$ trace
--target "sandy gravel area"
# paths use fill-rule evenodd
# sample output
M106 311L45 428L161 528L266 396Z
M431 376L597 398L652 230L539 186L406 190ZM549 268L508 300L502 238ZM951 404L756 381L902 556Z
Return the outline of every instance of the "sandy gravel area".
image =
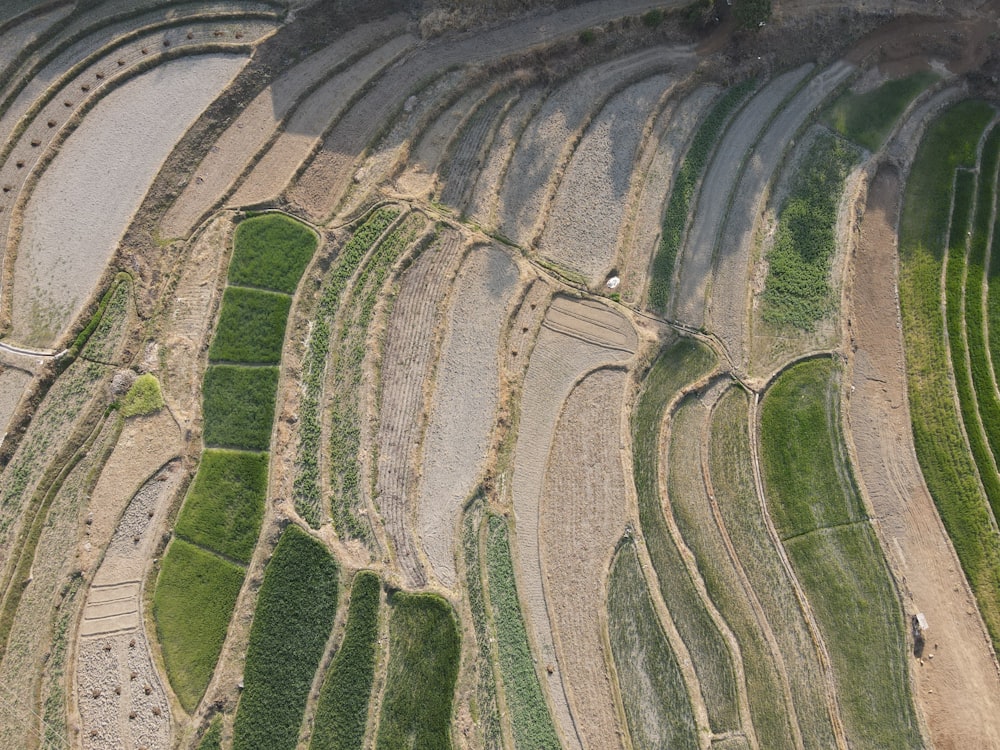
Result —
M357 27L281 75L242 110L239 116L215 143L161 222L161 235L167 237L187 237L207 209L219 202L275 134L278 127L289 115L301 97L333 72L337 72L384 39L403 32L405 19L399 15Z
M332 77L307 97L288 119L281 134L255 166L245 181L228 202L236 206L256 204L273 198L287 186L301 165L316 147L324 132L338 119L354 97L375 77L416 43L416 38L409 34L401 34L388 40L342 72Z
M747 321L752 290L749 280L752 248L755 230L766 201L772 177L791 141L805 122L839 84L855 70L852 65L841 61L833 64L813 77L778 114L757 143L735 190L718 248L711 284L711 297L708 303L707 326L723 343L732 362L743 369L748 365L749 355Z
M355 170L355 161L369 143L373 130L387 121L409 95L414 82L425 78L435 72L471 62L482 63L559 38L577 34L579 30L613 18L634 14L663 4L644 0L598 0L547 14L531 16L483 33L463 35L425 44L406 58L405 63L390 70L351 109L331 131L295 186L289 190L288 197L292 204L314 219L320 220L330 216L339 204ZM681 5L680 0L669 4Z
M31 382L32 376L24 370L0 365L0 436L5 435L8 424L27 385Z
M581 747L581 740L570 707L555 645L545 597L545 580L539 546L539 515L546 469L559 415L572 388L583 375L601 366L628 359L637 344L635 331L625 318L601 304L557 296L544 320L528 365L522 395L511 488L516 524L516 568L518 572L518 586L525 608L526 623L536 656L546 665L546 684L555 712L554 718L564 741L571 747ZM584 328L593 341L573 334ZM619 413L617 402L613 413Z
M473 249L463 263L455 283L454 301L448 315L448 327L442 346L423 448L423 461L417 513L417 523L422 545L436 578L444 585L450 587L456 584L455 554L462 506L472 493L485 465L498 401L499 375L498 349L501 331L519 276L519 269L507 252L494 245Z
M446 230L439 241L423 252L403 276L388 326L382 362L382 386L377 440L378 458L375 500L384 520L386 531L395 549L397 563L411 586L417 587L426 584L426 576L414 542L412 530L416 521L413 502L418 481L416 459L425 418L425 402L434 363L435 333L443 323L445 299L455 279L463 245L462 235L454 230Z
M621 282L618 291L626 302L636 304L645 299L651 262L659 244L662 223L675 172L697 125L721 90L716 85L706 85L697 88L678 102L669 102L660 113L653 125L651 137L647 140L637 164L638 176L633 180L634 208L622 233L619 250L622 257Z
M619 236L626 211L638 148L649 127L648 121L661 99L668 93L677 77L660 73L633 85L611 98L588 128L573 155L555 195L538 246L540 254L563 267L582 274L592 287L598 285L605 279L615 260Z
M923 480L913 445L907 397L902 336L896 290L896 235L902 186L897 171L884 167L873 180L857 237L854 268L849 296L850 333L854 348L846 414L859 483L874 513L882 545L901 591L906 619L921 611L927 620L925 660L910 662L915 701L926 721L935 748L1000 747L1000 679L984 626L958 561Z
M519 138L508 168L499 199L500 229L507 237L525 246L533 242L541 229L552 190L583 131L610 95L630 82L670 67L678 55L675 48L653 47L588 68L561 86L549 96ZM619 179L627 184L635 148L634 144ZM586 189L586 167L577 169L576 190ZM595 159L601 159L601 134L594 136ZM627 137L632 126L615 133L616 138Z
M678 260L676 291L673 301L673 317L696 328L702 328L715 249L726 213L725 208L736 185L745 158L752 155L751 149L774 112L813 68L808 64L778 76L754 96L734 118L718 143L712 160L705 173L693 216L693 221Z
M207 55L172 60L126 83L98 103L68 140L38 183L26 207L23 232L14 269L12 339L27 344L49 346L59 337L90 294L167 153L199 114L245 64L246 56ZM99 177L105 189L94 191L94 179Z
M608 749L622 747L623 728L617 714L609 669L612 659L606 639L606 577L615 548L627 525L627 507L621 448L621 415L628 374L623 370L599 370L583 379L567 398L554 436L539 508L539 536L546 597L552 621L555 644L569 702L583 748Z

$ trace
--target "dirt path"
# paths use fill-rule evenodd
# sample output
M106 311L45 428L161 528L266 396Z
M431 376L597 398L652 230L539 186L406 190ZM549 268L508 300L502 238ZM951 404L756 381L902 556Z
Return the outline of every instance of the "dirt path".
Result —
M957 559L922 477L913 446L907 397L902 338L896 292L896 233L901 195L900 175L892 168L882 168L873 180L857 239L855 266L849 298L850 333L856 350L851 358L851 386L845 413L854 447L854 459L863 493L873 509L883 547L896 578L907 618L921 611L928 622L926 658L911 667L915 699L924 716L934 748L1000 747L1000 676L983 625Z

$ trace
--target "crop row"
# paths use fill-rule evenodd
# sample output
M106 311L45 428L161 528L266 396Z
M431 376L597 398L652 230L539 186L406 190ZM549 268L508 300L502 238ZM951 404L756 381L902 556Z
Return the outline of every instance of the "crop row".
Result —
M955 168L974 165L977 142L994 113L984 102L967 101L954 106L931 124L920 146L907 183L900 222L900 264L899 289L906 358L911 420L917 456L925 479L979 605L996 650L1000 645L1000 542L971 460L954 404L952 386L948 378L948 354L944 340L944 322L940 304L940 281Z
M549 713L530 648L515 582L506 521L502 516L490 515L486 518L487 528L486 553L488 592L497 645L499 664L515 747L519 749L532 748L556 749L561 746Z
M748 80L729 89L719 101L698 128L674 181L664 218L660 243L653 260L649 292L649 306L661 314L666 311L672 283L675 263L688 222L690 207L700 179L704 172L714 147L733 111L755 87L754 80Z
M762 469L769 507L789 558L809 602L830 656L844 728L852 747L921 746L921 738L910 694L903 614L874 532L866 517L854 480L840 429L839 395L840 375L831 359L816 359L800 363L785 371L769 388L763 400L761 444Z
M735 669L728 646L701 598L672 536L666 519L658 481L660 456L660 429L668 403L682 387L708 372L714 365L714 357L708 349L694 341L683 339L663 351L648 374L632 419L633 469L642 532L663 598L692 657L705 700L710 726L715 733L740 729Z
M302 375L304 392L299 412L299 440L293 493L296 510L312 527L319 527L322 502L320 484L319 456L321 437L320 411L319 407L330 343L330 329L344 292L358 265L372 246L398 216L399 210L384 208L375 212L353 235L341 251L327 277L309 339Z
M774 245L767 257L769 267L764 292L763 319L773 324L788 325L808 331L833 308L834 302L829 280L831 263L836 247L835 226L844 180L858 155L855 149L834 136L824 133L817 137L798 169L791 192L780 213Z
M352 586L348 617L342 642L324 680L316 710L313 734L310 743L310 750L352 750L363 746L373 681L379 622L381 583L377 574L371 571L360 571L356 575Z
M251 628L244 671L244 689L240 698L233 729L233 750L295 748L309 691L334 622L337 608L339 571L337 565L323 544L292 524L285 529L265 570Z
M389 658L376 741L376 750L395 750L408 747L446 750L451 747L452 704L458 672L461 641L457 622L450 604L439 595L398 592L390 596L389 643Z

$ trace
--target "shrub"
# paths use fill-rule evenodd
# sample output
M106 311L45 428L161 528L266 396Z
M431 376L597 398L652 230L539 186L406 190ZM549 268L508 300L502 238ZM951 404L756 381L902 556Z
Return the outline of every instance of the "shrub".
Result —
M746 29L755 28L761 26L770 19L772 9L770 0L735 0L734 9L735 18L740 26Z
M227 365L213 365L206 370L203 386L204 414L204 441L206 446L252 450L268 450L275 406L278 367L243 367Z
M321 691L314 721L314 730L310 743L310 750L331 750L359 748L363 746L374 673L381 585L378 575L371 571L361 571L354 577L349 610L343 641L330 667Z
M662 9L652 9L641 16L642 23L649 28L654 28L658 26L663 22L665 15Z
M177 522L176 533L187 540L243 562L249 562L258 537L267 494L268 454L211 449L203 453L200 465Z
M266 214L247 219L240 223L235 233L233 257L230 265L228 279L231 284L254 287L293 294L301 276L317 246L317 239L314 233L302 223L281 214Z
M596 41L596 33L591 29L586 29L581 31L579 35L579 42L583 45L588 46L592 44Z
M225 290L219 321L209 353L210 360L242 363L277 364L280 360L286 325L292 299L284 294L237 287L230 287Z
M251 629L244 672L244 687L234 722L233 750L295 748L308 694L332 627L336 613L338 592L338 567L323 544L293 525L286 528L265 571Z
M242 568L180 539L174 539L163 560L153 598L153 614L167 674L173 689L185 710L192 713L207 687L217 662L244 576Z
M152 414L165 406L159 382L155 376L149 373L145 373L136 378L132 385L122 398L120 412L123 417L128 417Z

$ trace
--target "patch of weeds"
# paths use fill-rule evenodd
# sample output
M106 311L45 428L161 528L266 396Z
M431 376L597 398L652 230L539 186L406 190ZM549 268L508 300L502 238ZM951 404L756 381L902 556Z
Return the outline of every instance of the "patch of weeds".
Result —
M122 398L119 411L124 418L153 414L161 409L165 404L158 379L152 373L146 373L137 377L129 389Z

